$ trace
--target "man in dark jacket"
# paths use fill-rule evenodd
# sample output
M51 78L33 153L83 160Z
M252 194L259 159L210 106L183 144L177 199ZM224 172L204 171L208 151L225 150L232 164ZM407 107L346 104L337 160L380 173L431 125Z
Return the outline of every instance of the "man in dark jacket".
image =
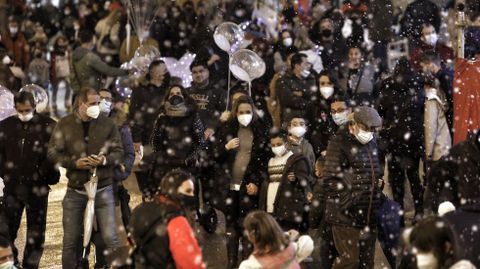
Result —
M348 130L340 129L339 133L331 140L327 148L323 179L326 197L325 221L332 226L333 237L338 258L333 268L373 268L376 234L376 225L374 215L375 211L378 207L381 190L379 186L382 176L382 171L379 159L375 136L375 129L380 127L382 120L375 109L363 106L356 109L351 117L351 122Z
M278 80L276 84L276 92L280 102L281 112L281 122L284 124L288 124L295 114L296 115L303 114L303 111L311 105L313 94L314 80L309 79L311 65L307 60L307 55L300 53L296 53L291 58L290 63L291 63L289 72Z
M446 112L446 119L452 134L453 122L453 85L454 73L453 69L442 63L442 62L438 54L433 51L425 51L420 58L420 66L422 67L422 71L427 74L431 74L439 80L440 85L440 89L445 93L448 105L448 108Z
M5 182L4 196L5 210L8 221L10 241L14 242L17 237L17 233L20 227L23 210L26 209L27 219L27 237L22 268L38 268L43 251L43 246L45 239L46 220L49 188L47 184L55 184L59 180L59 175L54 168L53 163L47 160L47 148L55 123L51 118L35 113L35 103L33 95L27 92L21 92L15 96L14 101L17 114L6 119L0 123L0 176ZM18 265L18 251L14 246L15 261Z
M140 189L144 195L147 193L149 178L149 172L152 155L152 148L150 145L150 140L160 108L163 103L164 97L170 82L170 75L165 64L162 60L156 60L149 64L149 72L147 76L148 81L147 85L142 85L134 90L131 97L128 118L131 129L135 152L142 157L139 168L135 173Z
M407 178L410 184L410 190L414 198L415 214L418 217L423 211L423 187L420 180L419 173L419 164L424 152L423 150L423 116L424 102L423 83L418 77L417 73L413 72L409 62L406 58L401 58L396 66L392 76L383 81L380 88L380 96L377 101L377 108L379 113L383 119L383 126L380 132L381 139L379 145L382 150L380 160L383 162L385 154L388 158L388 164L389 180L391 184L394 200L403 207L405 191L404 183Z
M434 26L437 33L439 32L440 28L441 21L441 17L439 9L437 5L433 2L429 0L416 0L409 4L405 10L404 15L401 22L401 27L402 35L409 38L410 44L413 44L414 46L418 46L420 42L421 31L421 27L423 23L429 23Z
M94 34L88 30L85 30L79 33L79 37L81 45L73 51L72 60L74 80L73 79L71 85L75 94L83 87L91 87L95 89L101 89L102 76L112 76L110 77L124 76L128 75L128 71L109 66L101 60L99 56L92 51L95 45L93 41Z
M375 72L376 67L365 60L364 53L361 48L356 45L352 45L348 51L348 60L343 68L338 71L339 86L344 93L346 95L350 98L353 106L368 105L372 106L373 101L376 97L375 87L376 70Z
M225 103L227 98L225 92L210 82L209 77L210 76L207 62L201 61L195 61L189 66L192 73L192 86L187 91L190 96L194 100L197 107L197 110L201 119L205 124L206 129L205 132L205 137L207 138L215 132L220 122L219 118L221 113L226 110Z
M92 170L96 168L96 175L98 179L98 186L95 201L95 215L100 225L99 229L108 248L114 248L120 245L117 234L115 214L115 203L113 191L113 168L121 163L123 151L117 126L112 120L100 114L100 98L96 90L89 88L83 88L80 92L76 101L75 112L61 119L55 129L49 144L48 153L48 158L55 163L67 169L68 187L63 203L63 224L64 232L62 258L63 268L75 268L77 260L78 249L83 229L81 225L86 204L88 200L85 190L84 184L88 182L92 175Z

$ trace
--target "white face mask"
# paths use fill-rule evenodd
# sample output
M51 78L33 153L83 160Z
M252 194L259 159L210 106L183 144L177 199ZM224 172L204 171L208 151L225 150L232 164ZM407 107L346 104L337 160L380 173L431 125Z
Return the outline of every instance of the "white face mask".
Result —
M7 55L2 59L2 63L5 65L9 65L11 62L11 58Z
M320 92L325 99L328 99L331 95L332 97L333 91L334 93L334 88L330 86L322 86L324 87L320 87Z
M89 106L86 111L87 116L94 119L97 119L100 113L100 109L99 105L95 105L93 106Z
M301 74L304 78L307 78L310 74L310 70L303 70Z
M109 114L111 110L111 107L112 103L103 99L104 100L101 100L99 107L100 107L100 111L104 113Z
M0 269L16 269L15 265L14 267L14 263L13 261L10 261L0 264Z
M296 127L292 127L289 132L296 137L300 138L303 137L306 132L306 128L304 127L298 126Z
M420 254L417 253L416 255L417 265L418 269L437 269L438 267L438 259L432 254L434 253Z
M426 43L433 47L435 47L438 40L438 35L435 33L434 33L424 36L425 40Z
M242 114L244 115L239 115L238 114L237 119L241 125L245 127L249 125L252 120L253 116L252 114Z
M10 32L13 36L14 35L18 33L18 28L16 27L9 27Z
M341 126L348 122L348 116L349 112L348 110L340 113L338 113L332 114L332 118L336 125Z
M283 155L286 151L286 149L285 145L280 145L282 146L272 147L272 151L275 155L275 156L279 157Z
M32 112L28 112L30 113L24 114L26 115L19 113L17 115L20 121L24 122L28 122L29 121L34 117L34 113Z
M361 129L359 129L359 132L355 136L360 143L364 144L364 145L369 143L373 138L373 132L368 132Z
M283 45L286 47L290 47L293 43L293 39L289 37L290 38L287 38L283 39Z

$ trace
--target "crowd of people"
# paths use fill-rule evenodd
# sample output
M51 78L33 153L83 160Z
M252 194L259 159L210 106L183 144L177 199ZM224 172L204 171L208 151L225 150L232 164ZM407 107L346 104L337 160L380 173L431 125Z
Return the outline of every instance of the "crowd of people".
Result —
M465 58L473 62L480 60L480 5L478 1L451 0L444 8L429 0L414 0L402 12L393 0L301 1L162 1L153 18L148 41L166 57L179 58L187 52L196 54L189 68L193 82L187 87L170 72L164 59L150 61L146 75L133 83L131 97L119 93L114 78L133 76L132 71L118 67L129 59L125 47L128 8L119 1L61 1L57 7L49 1L26 1L0 0L0 85L13 93L16 113L0 122L0 175L5 187L0 189L0 268L39 268L44 248L50 186L59 183L59 167L66 168L68 181L63 206L62 269L88 268L85 252L84 213L90 198L86 185L96 182L94 231L89 242L95 246L95 268L374 268L375 252L382 251L390 268L480 268L480 232L480 131L473 129L461 143L453 144L455 121L464 120L454 114L454 62L458 54L454 14L461 3L470 26L465 30ZM250 48L266 63L266 72L250 86L239 80L228 81L229 55L216 45L212 36L216 26L225 21L239 23L250 21L243 29ZM50 97L49 109L39 112L34 94L20 88L32 82L46 89ZM131 211L130 195L122 182L134 176L142 194L142 203ZM21 262L15 244L24 209L27 217L27 238ZM405 38L409 48L398 59L391 59L389 43ZM265 9L277 11L277 25L261 19ZM128 244L119 238L119 225L129 232ZM405 201L407 189L413 198L413 214ZM378 240L382 249L374 249Z

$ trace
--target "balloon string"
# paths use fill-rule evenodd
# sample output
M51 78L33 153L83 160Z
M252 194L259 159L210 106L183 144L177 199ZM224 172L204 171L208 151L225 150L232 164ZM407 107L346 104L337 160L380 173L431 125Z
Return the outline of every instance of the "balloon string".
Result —
M229 55L228 72L227 89L227 94L226 107L225 111L229 110L228 109L230 98L230 91L231 75L230 66L231 60L230 53Z
M249 96L252 97L251 90L251 82L248 82L249 90Z

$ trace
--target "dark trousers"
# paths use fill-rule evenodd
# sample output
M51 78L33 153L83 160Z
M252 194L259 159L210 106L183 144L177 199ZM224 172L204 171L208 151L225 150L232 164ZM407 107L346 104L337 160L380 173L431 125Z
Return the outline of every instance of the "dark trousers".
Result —
M420 180L419 173L419 166L420 158L413 157L409 156L398 156L392 155L388 160L388 165L389 179L392 186L392 191L393 197L396 202L400 204L401 208L404 209L405 181L408 178L414 202L415 211L415 215L423 213L423 194L424 190Z
M39 264L44 250L48 197L48 191L47 194L42 196L37 196L33 194L28 195L25 199L20 199L16 196L7 194L4 200L5 204L5 212L8 220L9 232L9 239L13 242L16 240L18 231L20 227L23 210L26 209L27 229L23 262L22 264L23 268L27 269L34 268L34 269L39 268ZM18 258L18 250L14 245L13 249L15 261L15 265L19 263Z
M240 259L245 260L250 254L252 250L252 247L246 236L243 236L243 228L241 224L240 215L240 191L229 191L228 200L229 198L230 203L227 203L226 212L227 210L227 240L228 262L228 269L238 268L239 258L239 252L240 240L242 244L242 250L240 254Z
M370 269L374 268L375 244L376 238L376 234L375 230L371 231L366 237L361 236L362 230L357 228L332 225L332 232L336 251L338 252L338 256L332 268L335 269Z
M331 225L326 223L322 223L319 228L310 230L309 235L313 238L315 247L311 255L313 259L312 266L311 268L322 269L331 269L337 255L336 253Z

